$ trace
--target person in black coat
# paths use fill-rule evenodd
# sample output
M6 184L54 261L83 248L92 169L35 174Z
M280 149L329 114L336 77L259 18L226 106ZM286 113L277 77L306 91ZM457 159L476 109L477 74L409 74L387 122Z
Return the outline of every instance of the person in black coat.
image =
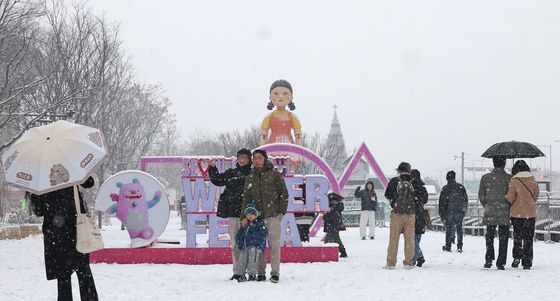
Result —
M328 193L330 211L323 216L324 222L324 232L327 233L325 238L324 243L337 243L339 246L340 257L347 257L347 253L339 235L339 231L345 231L346 229L343 223L342 216L342 212L344 209L344 204L342 203L343 197L335 193Z
M415 255L412 264L420 267L424 264L425 260L420 245L421 238L423 233L425 233L424 214L424 206L428 200L428 195L427 190L425 187L425 183L422 181L420 172L416 168L411 171L412 180L411 182L414 188L415 202Z
M371 181L367 181L364 190L361 190L361 186L357 187L354 194L355 198L359 199L361 200L360 225L360 235L363 241L366 239L366 227L369 223L369 238L373 240L375 236L375 213L377 202L377 198L376 193L374 189L374 183Z
M44 248L46 275L48 280L57 279L58 285L58 300L72 300L71 275L76 270L79 283L81 300L99 300L89 264L89 254L80 253L76 249L76 225L77 213L75 205L73 186L40 195L31 194L31 198L34 214L44 217L42 229L44 240ZM54 186L68 180L62 179L63 175L58 174L50 179ZM81 186L85 188L91 188L94 184L93 178L89 177ZM84 204L82 195L80 192L80 212L87 213Z
M449 183L442 188L439 199L439 214L446 227L446 244L441 248L445 251L451 252L451 245L454 239L455 229L457 233L457 251L462 253L463 237L462 223L468 207L468 197L465 189L463 185L456 182L455 177L456 175L454 171L449 171L446 176L447 182Z
M240 227L240 217L243 198L242 199L245 183L245 179L251 172L252 163L251 160L251 152L246 149L242 149L237 152L237 159L236 168L229 169L222 173L219 172L213 161L206 159L206 163L210 166L209 171L209 176L211 183L217 186L226 186L220 197L217 210L217 217L228 218L229 224L229 234L232 247L233 275L229 280L238 280L239 276L237 268L237 261L239 257L239 250L237 247L235 238Z

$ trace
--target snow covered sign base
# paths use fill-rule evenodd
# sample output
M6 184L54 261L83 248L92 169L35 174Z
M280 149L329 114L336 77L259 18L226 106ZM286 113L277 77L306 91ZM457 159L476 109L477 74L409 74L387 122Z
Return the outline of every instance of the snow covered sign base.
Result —
M232 264L231 248L113 248L96 251L90 254L90 263L106 263L129 264L183 264L198 265L221 264ZM283 247L281 251L281 262L286 263L332 262L338 261L338 248L330 246L315 246L313 247ZM267 262L269 262L269 250L266 249Z

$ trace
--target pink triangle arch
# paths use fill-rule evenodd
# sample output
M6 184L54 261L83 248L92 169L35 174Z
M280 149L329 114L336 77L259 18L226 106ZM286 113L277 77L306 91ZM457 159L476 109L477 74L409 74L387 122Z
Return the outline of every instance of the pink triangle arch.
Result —
M362 143L354 155L350 163L346 168L341 177L338 183L341 191L348 182L350 177L352 173L356 167L361 157L364 157L372 168L378 178L384 189L386 189L388 184L388 180L386 176L382 170L380 166L365 143Z
M388 180L386 176L382 170L380 166L365 143L363 141L362 143L352 158L349 165L345 169L338 183L338 187L340 192L342 192L346 184L347 184L352 173L355 169L358 163L363 156L372 168L377 176L384 189L386 189L388 184ZM312 226L310 230L310 237L315 237L323 223L323 219L319 217Z

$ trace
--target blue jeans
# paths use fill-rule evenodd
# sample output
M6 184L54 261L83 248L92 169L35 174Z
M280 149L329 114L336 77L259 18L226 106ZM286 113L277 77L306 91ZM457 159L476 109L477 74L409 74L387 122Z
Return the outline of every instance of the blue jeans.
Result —
M463 233L462 224L464 216L464 213L461 212L457 213L448 213L446 220L446 245L449 246L453 243L455 231L457 232L457 247L461 247L463 243Z
M422 235L421 233L419 234L415 234L415 254L413 262L415 263L416 262L418 258L423 257L423 253L420 247L420 243Z

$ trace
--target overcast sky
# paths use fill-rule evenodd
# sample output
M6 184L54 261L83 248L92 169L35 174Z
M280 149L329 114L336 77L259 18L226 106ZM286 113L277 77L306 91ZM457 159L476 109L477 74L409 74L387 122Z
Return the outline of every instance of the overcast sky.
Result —
M270 84L279 77L291 81L294 91L295 112L301 120L304 132L328 133L335 103L339 105L338 114L349 152L364 140L387 174L391 174L401 160L408 161L425 174L440 178L443 170L460 167L460 160L454 160L454 156L466 151L466 165L480 164L480 154L494 142L513 140L529 141L536 144L552 144L554 170L560 169L560 135L560 1L554 1L302 1L196 1L96 0L89 2L97 12L104 12L109 20L119 23L125 48L132 58L139 79L148 83L161 83L170 99L184 136L201 127L216 132L259 124L265 115ZM548 168L547 158L531 161L535 165ZM541 148L549 156L549 148Z

